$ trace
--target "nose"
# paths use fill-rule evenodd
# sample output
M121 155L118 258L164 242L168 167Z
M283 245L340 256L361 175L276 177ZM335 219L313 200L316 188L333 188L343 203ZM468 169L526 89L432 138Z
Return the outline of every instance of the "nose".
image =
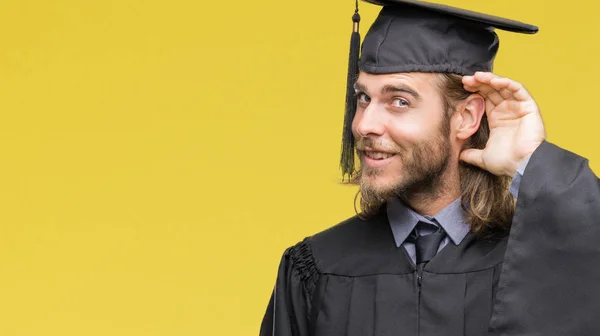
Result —
M353 121L353 126L355 139L359 136L367 137L368 136L380 136L384 134L385 128L384 116L377 108L376 104L370 103L366 108L362 109L359 107Z

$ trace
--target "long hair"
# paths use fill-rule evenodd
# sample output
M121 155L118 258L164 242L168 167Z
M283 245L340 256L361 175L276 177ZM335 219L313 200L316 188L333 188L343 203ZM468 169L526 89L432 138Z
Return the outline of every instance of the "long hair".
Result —
M473 234L482 237L490 235L494 233L507 231L510 227L515 208L515 198L509 193L509 188L512 178L503 176L497 176L481 168L461 162L459 168L462 208L466 212L469 225ZM444 109L448 119L455 111L458 103L470 96L471 92L465 90L462 81L461 75L441 73L437 75ZM483 149L488 141L490 133L487 117L484 113L479 129L472 135L463 148Z
M466 214L471 233L482 238L489 237L497 233L506 232L510 227L515 207L515 200L508 190L512 179L508 177L494 175L478 167L461 162L459 167L460 185L462 208ZM458 104L472 94L464 89L462 82L462 76L454 74L438 73L437 84L442 96L442 102L445 113L443 122L448 123ZM490 131L486 115L483 115L479 128L464 145L463 149L474 148L483 150L489 138ZM359 217L364 218L371 216L379 210L383 203L369 204L360 199L360 213L356 208L356 201L361 193L360 188L355 199L355 210ZM354 169L348 184L360 185L361 171Z

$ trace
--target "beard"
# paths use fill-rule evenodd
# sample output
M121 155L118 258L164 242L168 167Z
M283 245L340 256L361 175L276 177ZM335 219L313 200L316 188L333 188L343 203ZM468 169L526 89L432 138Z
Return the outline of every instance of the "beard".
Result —
M382 175L388 167L376 168L361 165L360 176L360 192L362 201L371 207L380 205L393 197L397 197L404 201L418 197L430 197L435 195L444 188L443 175L447 168L450 160L452 149L449 141L450 129L450 120L445 118L438 132L428 139L418 143L407 149L385 146L381 141L366 137L357 140L357 148L369 147L396 153L402 165L401 171L393 172L394 176L391 182L383 185L372 182ZM360 152L362 162L364 153Z

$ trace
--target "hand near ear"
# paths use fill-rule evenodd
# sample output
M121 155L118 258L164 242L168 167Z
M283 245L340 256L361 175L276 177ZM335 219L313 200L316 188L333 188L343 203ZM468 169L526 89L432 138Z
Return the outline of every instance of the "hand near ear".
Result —
M496 175L514 176L522 160L534 152L535 150L546 138L545 129L538 106L526 89L519 83L507 78L503 78L488 72L478 72L471 76L463 76L463 85L467 91L478 93L484 97L486 106L486 113L490 130L490 137L484 149L467 149L462 152L460 158L465 162L479 167Z

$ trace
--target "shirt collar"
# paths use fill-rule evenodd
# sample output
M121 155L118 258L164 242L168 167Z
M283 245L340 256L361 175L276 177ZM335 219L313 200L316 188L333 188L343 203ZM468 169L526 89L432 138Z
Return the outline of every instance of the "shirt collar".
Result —
M469 232L470 228L466 220L466 215L461 207L461 199L459 198L441 210L434 217L425 217L420 215L400 201L398 198L392 198L387 204L387 214L397 247L401 246L414 229L417 223L421 220L431 223L432 219L444 229L446 233L455 245L459 245Z

